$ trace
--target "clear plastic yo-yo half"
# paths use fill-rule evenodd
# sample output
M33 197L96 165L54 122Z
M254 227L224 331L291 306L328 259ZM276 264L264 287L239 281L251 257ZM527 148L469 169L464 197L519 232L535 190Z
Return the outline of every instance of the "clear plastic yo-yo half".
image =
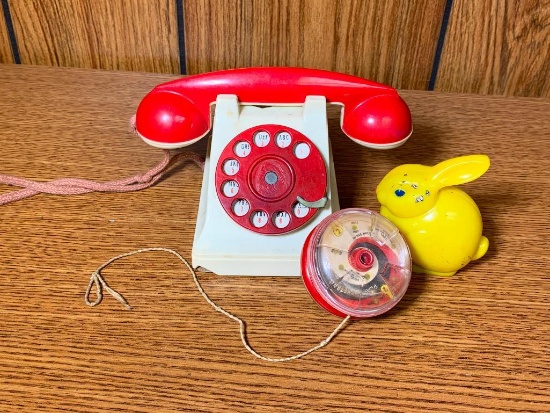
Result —
M399 302L407 290L411 276L411 260L409 248L396 226L386 218L375 212L367 209L351 208L333 213L318 224L309 235L303 247L301 259L302 278L309 293L322 308L340 317L367 318L387 312Z

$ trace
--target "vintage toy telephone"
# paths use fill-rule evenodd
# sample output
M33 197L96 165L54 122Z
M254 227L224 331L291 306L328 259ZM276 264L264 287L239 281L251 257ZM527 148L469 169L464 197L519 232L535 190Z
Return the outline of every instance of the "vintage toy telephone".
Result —
M412 130L409 108L393 88L353 76L325 71L299 68L247 68L208 73L178 79L155 87L141 102L136 112L136 131L144 141L154 146L167 149L180 148L196 142L213 129L206 162L192 254L192 264L222 275L258 275L281 276L300 275L300 255L305 239L314 227L339 208L335 176L328 136L326 103L342 105L341 128L354 142L367 147L384 149L398 146L405 142ZM212 126L211 106L215 104Z

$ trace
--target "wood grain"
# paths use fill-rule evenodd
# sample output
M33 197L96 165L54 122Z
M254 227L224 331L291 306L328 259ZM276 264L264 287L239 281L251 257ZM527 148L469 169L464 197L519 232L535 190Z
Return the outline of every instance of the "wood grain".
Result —
M488 153L493 166L483 177L464 187L479 205L491 244L487 256L448 279L415 274L405 297L393 311L373 319L353 322L327 347L299 361L273 365L253 358L240 344L237 324L212 310L198 294L189 275L170 254L149 253L121 260L103 272L108 282L128 299L135 309L129 312L109 296L96 308L85 307L83 297L91 272L112 256L145 246L166 246L190 256L202 172L192 164L180 165L164 180L149 190L124 194L90 194L68 197L41 195L0 208L0 291L0 411L142 412L286 412L295 410L311 412L547 412L550 405L550 327L548 321L550 303L548 202L540 183L550 169L550 101L539 99L518 99L412 91L401 93L412 110L416 132L402 148L380 152L357 146L340 132L337 108L330 108L329 118L341 206L378 208L373 189L388 169L405 162L432 164L446 158L469 153ZM172 78L165 75L6 65L0 67L0 112L0 172L44 180L70 175L105 180L132 175L154 165L162 154L127 133L127 122L140 100L156 83ZM323 339L340 321L314 305L298 278L219 277L211 274L199 274L206 291L219 304L247 321L250 343L267 356L287 356L305 350ZM205 140L190 149L204 153Z
M165 73L179 73L179 56L175 2L170 0L152 2L137 0L54 0L46 2L40 0L10 1L14 26L19 42L21 61L26 64L154 72Z
M10 43L8 33L7 27L5 21L5 17L3 9L0 4L0 63L14 63L14 61Z
M253 66L299 66L339 71L386 83L400 88L426 89L430 76L445 0L416 2L386 1L362 1L284 0L254 1L198 0L185 3L186 60L189 74L222 69Z
M493 0L480 1L454 0L437 80L436 89L441 91L540 97L550 98L550 0L505 1Z

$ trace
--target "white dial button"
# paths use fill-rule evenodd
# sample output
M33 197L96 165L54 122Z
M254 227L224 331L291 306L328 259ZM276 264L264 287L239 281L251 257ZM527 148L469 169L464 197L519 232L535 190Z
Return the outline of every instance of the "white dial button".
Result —
M298 202L293 205L293 212L296 217L300 218L304 218L309 212L309 208L305 206Z
M234 148L234 153L239 157L243 158L247 156L251 153L251 146L249 142L244 141L240 141L239 143L238 141Z
M270 140L270 137L268 133L264 131L260 131L254 134L254 141L255 145L259 147L263 147L267 146Z
M268 214L266 212L262 211L256 211L252 213L251 217L251 221L255 228L261 228L265 226L269 220Z
M287 132L279 132L276 136L276 145L280 147L280 148L284 148L288 147L291 143L292 139L291 140L291 135Z
M240 166L239 162L237 160L233 159L229 159L223 163L223 169L224 173L230 176L232 176L238 173Z
M302 142L297 144L294 149L294 153L296 157L300 159L304 159L308 157L311 151L310 146L306 143Z
M282 229L287 227L290 223L291 218L289 213L285 211L280 211L275 214L274 221L274 223L276 227Z
M238 216L241 217L245 215L249 212L250 206L249 202L247 200L243 199L239 199L233 203L232 208L233 213Z
M239 185L238 182L234 181L227 181L223 183L222 187L222 191L224 195L228 197L232 197L236 195L237 194L239 189Z

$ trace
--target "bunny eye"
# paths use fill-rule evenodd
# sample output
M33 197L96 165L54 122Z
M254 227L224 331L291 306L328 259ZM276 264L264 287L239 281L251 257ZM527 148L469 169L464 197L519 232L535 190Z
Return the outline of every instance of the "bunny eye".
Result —
M430 194L429 190L426 190L425 194L427 195L431 195Z
M396 189L398 190L394 190L396 191L394 192L397 197L401 197L405 195L405 191L401 189Z

